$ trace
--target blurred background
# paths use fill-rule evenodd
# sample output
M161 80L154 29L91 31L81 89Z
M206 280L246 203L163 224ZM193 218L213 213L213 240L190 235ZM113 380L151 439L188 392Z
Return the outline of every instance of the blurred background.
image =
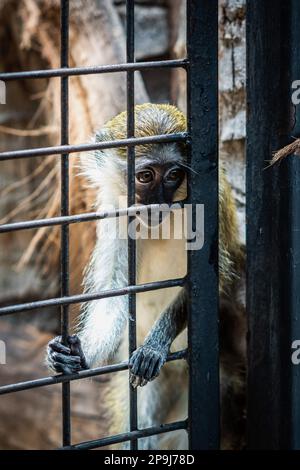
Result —
M244 196L245 82L245 0L220 0L219 28L220 154L233 188L238 207L241 235L244 240ZM0 234L0 306L59 296L59 266L60 228L51 227L5 234ZM59 67L60 60L59 0L0 0L0 72L8 72ZM6 105L0 105L0 151L13 150L55 145L60 144L60 78L8 81ZM59 156L1 161L0 180L0 223L55 216L60 214L60 173ZM71 67L111 64L125 62L125 31L126 25L125 0L70 0L70 63ZM0 449L48 449L61 445L61 385L0 396ZM45 346L54 335L59 334L59 311L53 307L0 318L0 339L7 343L7 365L0 365L0 385L48 376L48 372L44 364ZM86 143L105 122L126 108L126 73L70 77L70 144ZM159 60L185 57L185 0L136 0L135 5L136 61ZM101 395L109 386L109 376L72 382L72 422L74 443L106 435L106 421L109 410L101 409ZM184 112L186 105L185 72L181 70L160 69L136 73L135 93L137 104L147 102L176 104ZM71 293L81 293L82 273L94 244L95 234L94 223L70 225L70 271ZM93 196L80 173L77 154L70 157L70 201L72 214L92 211ZM70 306L72 320L76 321L78 307Z

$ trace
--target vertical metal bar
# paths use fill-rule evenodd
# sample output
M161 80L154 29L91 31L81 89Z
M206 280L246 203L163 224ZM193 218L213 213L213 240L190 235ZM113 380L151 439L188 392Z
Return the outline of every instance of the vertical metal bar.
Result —
M282 221L281 226L289 229L281 231L283 244L281 251L282 255L282 261L281 265L283 294L281 302L283 326L287 315L289 319L289 328L288 341L284 342L285 348L283 352L284 363L282 369L290 375L282 382L290 386L283 389L289 392L288 400L290 412L286 413L286 400L283 400L284 412L283 434L287 436L288 441L284 446L295 450L300 450L300 405L299 401L300 381L300 366L292 363L291 358L291 345L294 340L300 340L300 232L300 156L294 156L287 160L280 170L282 202L281 213ZM290 0L284 4L287 11L287 34L289 38L287 42L284 57L289 57L289 66L283 68L288 71L288 77L286 89L287 100L289 98L293 81L300 80L300 3L296 0ZM295 105L290 108L291 102L289 106L293 118L288 120L290 127L290 136L300 138L300 105Z
M134 19L134 0L126 0L126 42L127 62L135 62ZM127 71L127 137L134 137L135 120L134 111L135 100L134 85L134 71ZM135 204L135 146L129 146L127 150L127 167L128 171L127 182L128 196L127 201L128 207ZM129 357L136 348L136 294L133 293L128 295L129 305ZM128 237L128 285L136 285L136 241ZM130 431L137 431L137 391L129 384L129 409ZM131 441L130 446L131 450L137 450L138 446L138 441L136 439ZM133 217L128 217L128 224L132 221Z
M280 439L279 444L280 448L295 449L300 449L300 410L298 397L300 388L300 370L299 365L293 364L291 358L293 350L291 346L294 340L300 340L300 294L299 290L300 280L300 241L299 237L300 227L300 161L298 156L291 156L283 162L278 170L279 176L280 193L279 234L280 238L279 243L280 263L278 267L280 279L280 311L279 326L280 368L278 372L279 376L277 380L280 384L280 413L278 417L278 423ZM299 80L300 74L299 22L300 18L300 3L295 0L288 0L281 5L280 17L281 25L281 49L280 72L281 82L280 86L281 96L279 109L280 115L280 137L283 143L292 142L294 137L300 137L300 107L292 104L292 84L294 80Z
M271 19L267 3L248 0L246 12L247 66L247 145L246 190L247 201L246 208L247 222L246 226L247 250L247 309L249 334L248 347L248 367L247 444L249 448L277 448L279 444L279 433L278 422L280 398L280 389L277 372L280 368L278 336L280 303L279 289L280 281L278 270L279 262L279 186L276 168L264 171L274 149L279 147L277 132L279 125L279 119L277 107L276 90L280 88L279 70L280 66L280 0L273 0Z
M200 250L190 251L188 259L190 299L190 306L188 328L189 352L189 444L191 450L206 449L217 449L219 445L219 354L218 307L219 303L218 282L218 0L187 0L187 48L189 64L187 80L188 128L190 139L190 157L193 170L190 177L189 190L189 198L195 208L195 204L204 204L205 215L204 238L204 247Z
M300 324L299 311L300 299L299 295L300 263L299 236L296 232L300 226L299 210L300 204L299 178L300 174L299 159L283 162L280 167L266 168L273 152L291 141L291 135L300 134L299 123L295 122L295 114L291 101L291 80L299 78L299 21L299 2L291 0L284 2L277 0L272 1L272 16L267 2L255 2L248 0L247 5L247 100L248 107L247 124L247 304L249 331L248 358L248 438L248 447L256 449L273 449L290 448L299 444L299 408L296 395L300 382L299 372L291 364L291 336L298 334Z
M61 296L65 296L69 295L69 225L61 225ZM69 63L69 0L61 0L61 67L68 67ZM69 144L69 112L68 77L61 77L61 145ZM63 445L70 445L71 441L70 393L70 382L67 382L62 385L62 403L63 425ZM61 154L61 215L65 216L69 214L69 154ZM63 342L66 342L69 328L69 306L65 305L61 307L61 329Z

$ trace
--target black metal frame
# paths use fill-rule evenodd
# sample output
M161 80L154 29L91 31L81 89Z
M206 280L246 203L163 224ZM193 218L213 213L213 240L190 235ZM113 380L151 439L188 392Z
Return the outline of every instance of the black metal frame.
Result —
M248 365L247 444L250 449L300 449L300 410L299 406L300 368L291 362L291 342L300 336L300 294L299 290L300 274L299 216L300 198L299 184L300 176L300 158L290 158L271 168L267 167L273 152L288 144L300 135L300 107L291 104L292 82L300 77L299 37L300 3L296 0L273 0L271 14L269 3L247 0L247 170L247 297L246 301L249 326Z
M63 415L63 449L91 449L130 440L132 450L138 448L138 438L185 428L189 434L190 450L219 448L219 387L218 348L218 273L217 265L218 225L218 72L217 66L218 48L218 0L187 0L187 59L158 61L136 63L134 56L134 0L127 0L127 63L105 66L68 68L69 0L61 0L61 67L57 69L8 73L0 73L0 81L61 77L61 146L4 152L0 153L0 161L38 156L61 155L61 217L4 224L0 228L0 233L57 225L61 225L61 297L8 306L0 308L0 316L60 304L63 339L68 333L68 305L119 295L128 295L131 320L129 324L129 355L136 347L136 293L188 284L191 296L189 312L189 337L188 358L185 350L170 354L167 361L188 359L190 371L189 419L169 424L164 424L141 430L137 427L137 394L130 386L130 432L78 444L71 446L70 405L70 381L125 370L129 367L124 363L96 368L70 375L61 375L12 384L0 387L0 395L58 383L62 383ZM189 253L189 272L186 278L136 285L135 258L135 240L128 241L129 262L128 267L129 286L120 289L69 296L69 225L99 219L127 214L129 219L135 215L131 210L69 215L69 154L84 151L116 147L127 146L128 172L128 207L135 202L135 183L134 168L135 146L141 143L155 143L187 141L190 150L191 165L196 171L191 174L189 184L189 202L206 204L205 245L201 251ZM68 145L68 80L70 76L88 74L108 73L127 71L127 139L110 142L75 145ZM138 70L181 67L187 71L187 90L188 132L184 133L141 138L134 138L134 72Z

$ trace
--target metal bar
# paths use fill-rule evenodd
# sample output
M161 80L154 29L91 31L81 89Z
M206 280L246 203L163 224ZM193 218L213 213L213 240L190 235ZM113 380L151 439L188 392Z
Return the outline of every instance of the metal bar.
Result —
M134 138L135 132L135 91L134 70L127 70L127 138ZM126 54L127 62L135 62L134 10L134 0L126 0ZM135 147L130 145L127 149L127 206L130 207L135 204ZM136 341L136 293L134 292L128 295L129 315L129 324L128 328L129 342L129 358L135 350L137 346ZM136 285L136 245L135 240L128 236L128 285ZM137 410L137 391L129 382L129 428L131 432L137 430L138 423ZM130 440L130 450L138 450L138 443L137 439ZM128 216L128 225L134 220L134 216Z
M280 189L278 174L278 168L266 169L267 163L271 158L272 151L280 147L279 133L281 108L279 90L281 90L281 27L282 1L276 0L272 1L272 13L271 17L267 2L254 2L250 0L247 4L247 30L246 34L247 42L247 138L246 195L247 203L246 207L247 269L247 308L249 339L248 345L247 444L250 449L278 449L280 445L280 403L281 399L280 372L281 365L279 342L280 320L280 274L278 270L280 263L279 245L280 241L279 209Z
M159 208L159 204L150 204L148 205L141 205L134 207L127 208L108 211L93 212L74 215L53 217L51 218L37 219L25 221L19 221L0 225L0 233L6 233L14 231L54 226L64 224L70 224L86 222L95 220L99 220L107 218L111 218L134 215L138 212L147 210L149 211L154 210ZM185 201L179 201L174 208L176 210L183 207Z
M188 423L190 450L219 449L219 387L218 306L219 300L218 283L218 0L187 0L187 46L189 66L187 71L188 107L188 127L190 138L190 159L193 170L189 179L189 197L194 206L200 203L205 205L204 245L202 249L190 251L188 259L189 273L190 307L188 326L189 354L189 418Z
M8 394L51 385L93 377L126 370L128 366L127 362L121 362L123 363L114 364L91 369L87 370L83 370L77 373L66 375L58 375L17 383L6 385L0 387L0 395ZM187 350L182 350L170 354L167 359L168 362L178 360L182 360L186 358L187 354Z
M37 148L3 152L0 153L0 161L22 158L36 157L52 155L59 155L63 153L74 153L105 149L123 147L156 143L161 143L187 141L187 133L178 133L176 134L160 135L148 137L133 138L95 143L74 145L62 145L58 146Z
M61 227L61 297L69 296L69 225L63 224ZM61 145L69 145L69 91L68 76L63 76L61 80ZM69 64L69 0L61 0L61 68L67 68ZM62 383L62 414L63 436L63 445L70 445L71 441L71 415L70 392L70 381ZM69 216L69 153L61 153L61 216ZM69 304L61 304L61 329L62 341L66 346L69 332Z
M179 430L186 429L187 425L187 421L180 421L172 423L159 425L148 428L133 431L112 436L105 437L100 439L84 442L71 446L64 447L57 450L89 450L120 443L128 441L134 442L139 438L147 437L160 434L174 431Z
M31 71L0 73L0 80L7 81L29 79L36 79L84 75L110 73L114 73L125 72L129 70L138 71L147 69L166 68L185 68L187 65L187 59L174 59L172 60L152 61L117 64L97 66L79 67L59 68L47 70L35 70Z
M54 298L20 304L16 304L0 308L0 317L5 315L37 309L53 306L76 304L115 296L126 295L130 293L137 293L179 286L183 286L185 282L185 278L181 278L177 279L174 279L154 282L124 287L124 288L108 290L92 294L79 294L70 296Z
M282 298L281 302L282 314L282 332L287 331L286 337L282 342L281 352L282 364L282 391L283 395L281 413L283 418L281 434L287 439L282 443L282 447L294 450L300 450L300 406L299 401L300 379L300 367L291 361L291 346L294 340L299 340L300 324L300 240L299 236L300 230L300 160L298 155L295 155L282 164L279 170L281 202L280 225L286 229L280 231L281 237L280 253L282 254L281 265ZM293 105L293 120L288 119L288 111L291 105L289 101L291 85L295 81L300 79L300 32L299 28L300 20L300 3L296 0L289 0L282 5L284 12L283 20L286 17L286 38L283 56L284 62L281 69L286 71L288 75L285 86L285 96L287 107L285 116L289 126L289 142L295 137L300 138L300 105Z
M300 136L299 107L293 106L291 99L291 82L300 78L299 35L300 3L294 0L281 1L275 0L272 4L272 18L266 2L247 2L247 94L248 107L247 130L247 305L249 324L248 369L248 448L253 449L300 449L300 411L299 404L300 370L291 361L292 341L299 338L300 319L299 314L300 298L299 294L300 266L299 231L300 227L299 209L300 201L300 164L299 157L289 158L279 166L265 168L272 156L272 152L291 142L293 136Z

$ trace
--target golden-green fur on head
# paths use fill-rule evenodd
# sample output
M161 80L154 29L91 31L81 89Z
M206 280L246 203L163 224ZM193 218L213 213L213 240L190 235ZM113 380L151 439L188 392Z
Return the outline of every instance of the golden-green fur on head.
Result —
M156 104L146 103L144 104L135 106L135 138L146 137L155 135L168 134L186 132L186 116L174 106L166 104ZM97 140L118 140L127 138L127 112L124 111L112 119L105 125L103 130L99 134ZM150 153L157 144L148 144L146 145L140 145L136 146L136 157ZM117 150L118 156L126 159L127 151L126 147L122 147Z

